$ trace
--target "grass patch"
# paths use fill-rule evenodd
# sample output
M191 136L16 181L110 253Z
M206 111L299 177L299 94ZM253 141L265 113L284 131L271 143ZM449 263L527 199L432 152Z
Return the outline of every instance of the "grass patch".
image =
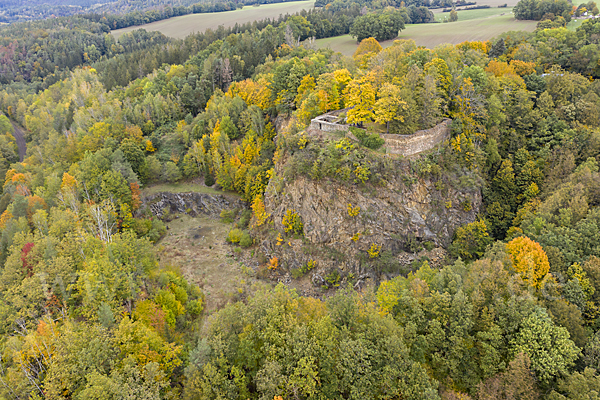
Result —
M227 28L239 24L261 20L268 18L277 18L282 14L293 14L305 9L308 10L313 8L314 4L314 0L307 1L294 1L281 3L262 5L259 7L247 6L239 10L215 13L191 14L176 17L143 25L114 30L111 33L116 39L124 33L139 29L144 29L148 31L160 31L165 35L170 37L182 39L193 33L198 33L203 32L208 29L215 29L222 25Z
M504 9L495 9L497 15L488 17L465 20L461 20L461 14L459 11L459 21L452 23L408 25L406 29L399 34L399 39L411 39L415 40L416 44L431 48L443 43L457 44L466 41L483 41L491 39L507 31L532 31L536 29L537 21L521 21L515 20L513 15ZM474 12L487 11L488 9L482 10L475 10L467 12ZM499 15L502 13L507 13L504 15Z
M499 16L502 14L511 15L512 7L506 8L493 8L470 10L465 10L457 9L458 18L457 22L474 20ZM450 14L449 12L445 13L440 11L443 9L439 9L437 13L434 14L436 19L436 21L443 22L444 18L449 18Z
M232 297L236 282L243 278L240 266L228 255L232 248L224 241L231 229L231 224L224 223L205 216L201 216L194 218L184 214L168 223L169 228L165 237L157 243L157 247L161 270L173 265L178 267L189 282L198 285L206 295L206 309L208 313L223 307Z

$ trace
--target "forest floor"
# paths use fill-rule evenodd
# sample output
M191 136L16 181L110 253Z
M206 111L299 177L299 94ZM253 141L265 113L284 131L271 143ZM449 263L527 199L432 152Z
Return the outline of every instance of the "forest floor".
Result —
M289 14L293 14L305 9L308 10L314 7L314 0L306 1L294 1L256 6L247 6L242 9L232 11L213 13L191 14L172 18L143 25L130 27L111 31L112 34L116 39L124 33L139 29L144 29L148 31L160 31L165 35L170 37L182 39L193 33L201 33L208 29L215 29L222 25L226 28L235 26L235 24L242 24L268 18L277 18L281 15Z

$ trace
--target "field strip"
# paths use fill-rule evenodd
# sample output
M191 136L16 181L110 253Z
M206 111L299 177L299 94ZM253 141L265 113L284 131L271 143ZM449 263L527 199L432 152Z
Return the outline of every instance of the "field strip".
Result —
M112 34L116 39L124 33L139 29L144 29L148 31L159 31L170 37L182 39L193 33L203 32L208 29L215 29L222 25L227 28L239 24L261 20L268 18L276 18L283 14L293 14L304 9L308 10L314 7L314 0L297 1L263 5L257 7L251 6L247 6L239 10L214 13L190 14L142 25L130 27L111 31Z

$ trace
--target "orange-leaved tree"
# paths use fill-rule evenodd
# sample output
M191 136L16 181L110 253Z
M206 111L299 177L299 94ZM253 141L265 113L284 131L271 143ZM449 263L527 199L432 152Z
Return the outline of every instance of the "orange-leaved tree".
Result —
M512 239L506 246L515 270L520 274L524 281L531 286L539 288L550 267L547 255L542 248L540 244L525 236Z

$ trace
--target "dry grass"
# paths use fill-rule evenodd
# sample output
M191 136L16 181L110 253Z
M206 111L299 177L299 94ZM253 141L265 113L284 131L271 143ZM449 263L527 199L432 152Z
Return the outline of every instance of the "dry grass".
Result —
M187 279L201 288L206 296L206 311L210 313L222 307L238 295L237 288L244 277L240 262L236 261L233 255L231 246L225 242L225 238L231 227L230 225L207 217L201 217L193 218L187 215L183 215L167 224L169 228L166 235L157 245L162 266L171 265L178 267Z
M314 0L307 1L297 1L281 3L262 5L258 7L250 6L245 7L239 10L215 13L191 14L172 18L143 25L114 30L110 33L116 38L126 32L130 32L137 29L144 29L148 31L159 31L170 37L182 39L193 33L203 32L208 29L215 29L222 25L227 28L239 24L261 20L268 18L277 18L281 15L296 13L304 9L311 9L314 5Z

